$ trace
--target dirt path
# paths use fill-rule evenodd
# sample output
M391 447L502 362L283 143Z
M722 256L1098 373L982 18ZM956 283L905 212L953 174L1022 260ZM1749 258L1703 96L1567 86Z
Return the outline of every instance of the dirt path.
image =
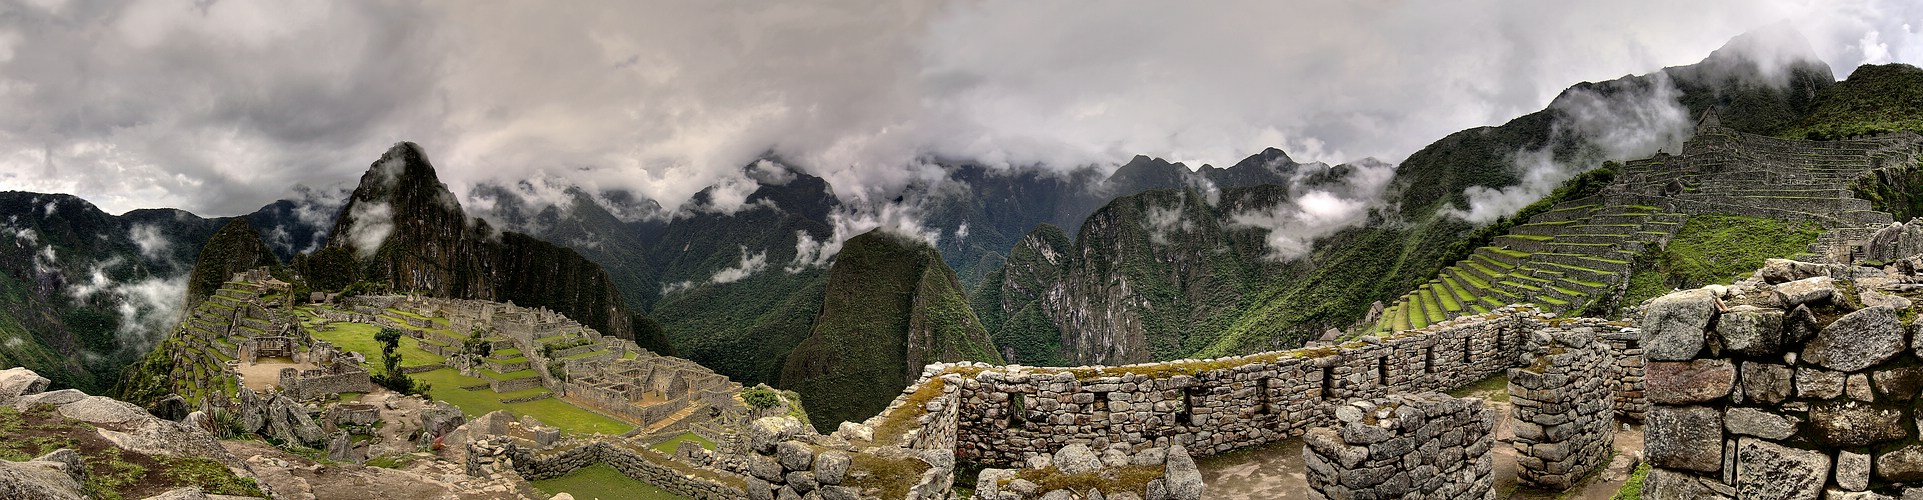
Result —
M1315 500L1323 498L1308 487L1302 460L1303 443L1297 438L1267 445L1199 459L1198 464L1203 474L1211 500ZM1624 430L1619 423L1614 438L1616 457L1603 471L1590 477L1574 492L1554 493L1519 490L1514 447L1508 441L1514 436L1509 428L1507 415L1510 407L1507 403L1489 402L1499 413L1493 460L1495 481L1498 498L1521 500L1556 499L1591 500L1609 500L1621 487L1634 465L1632 457L1640 456L1643 446L1642 428Z

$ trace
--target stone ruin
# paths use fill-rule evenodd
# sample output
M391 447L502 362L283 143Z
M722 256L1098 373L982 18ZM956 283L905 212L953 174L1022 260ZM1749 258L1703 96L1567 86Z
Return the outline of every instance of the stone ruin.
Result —
M1452 500L1494 500L1493 463L1489 453L1494 442L1495 412L1486 408L1480 399L1460 399L1437 393L1393 395L1335 406L1332 411L1335 426L1311 428L1304 436L1303 458L1310 486L1328 498L1398 498Z
M734 399L743 386L689 360L644 352L633 359L609 359L567 362L570 379L561 385L568 401L618 416L647 428L654 428L681 418L695 416L706 419L712 416L726 416L740 424L748 409Z
M261 358L295 357L297 351L295 340L289 337L281 336L264 336L243 339L238 345L239 353L239 359L248 364L254 364Z
M1652 300L1645 311L1648 417L1646 454L1653 467L1643 490L1648 499L1786 498L1790 499L1840 498L1881 499L1923 496L1923 445L1914 416L1923 384L1923 344L1915 336L1911 297L1923 290L1923 279L1910 272L1773 260L1754 276L1735 285L1677 292Z
M304 400L333 397L341 393L352 392L362 393L371 392L373 385L369 372L360 365L358 358L343 355L340 349L325 341L316 341L308 350L309 361L320 368L311 369L283 368L279 371L278 385L284 395L295 400Z
M1618 357L1597 335L1594 328L1560 329L1554 327L1533 333L1529 344L1524 350L1528 366L1511 369L1507 390L1513 407L1510 414L1519 479L1524 486L1559 492L1571 488L1586 475L1604 465L1611 453L1617 385L1621 379Z

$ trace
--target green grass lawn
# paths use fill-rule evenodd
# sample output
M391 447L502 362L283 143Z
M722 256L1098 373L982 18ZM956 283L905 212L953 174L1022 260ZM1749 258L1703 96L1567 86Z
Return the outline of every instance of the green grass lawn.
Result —
M653 445L652 448L665 454L672 456L681 442L686 441L693 441L700 445L705 449L714 450L716 446L712 441L692 433L685 433Z
M373 338L380 328L376 326L357 323L333 323L325 327L315 329L312 334L315 339L327 341L343 349L364 354L367 358L369 367L373 368L380 358L381 344ZM403 335L400 339L399 351L402 357L402 366L407 367L441 364L446 358L419 348L419 340Z
M596 500L632 499L653 500L680 499L685 498L667 492L646 483L632 479L605 464L597 463L561 477L547 480L533 481L529 483L546 496L565 492L579 500Z
M540 389L501 394L485 389L469 391L460 387L488 383L486 379L463 376L450 367L411 375L415 380L431 384L429 396L458 406L470 417L477 417L496 410L505 410L516 415L530 415L569 434L599 433L615 435L626 433L634 428L629 424L573 405L558 399L546 399L505 405L501 400L529 396L547 390ZM370 361L370 369L379 369L371 365L379 362L380 344L372 338L379 330L377 326L355 323L334 323L328 328L313 332L316 339L329 341L346 350L363 353ZM404 366L419 366L443 363L445 359L419 348L417 340L404 336L399 340ZM537 376L531 369L502 375L506 378L521 378Z
M570 404L562 400L553 398L505 405L501 400L532 395L538 391L521 391L502 394L487 389L465 390L459 387L487 383L483 379L463 376L450 367L413 375L414 379L432 384L429 394L434 399L446 401L460 407L469 417L477 417L496 410L506 410L517 415L532 415L546 424L554 426L569 434L599 433L617 435L633 430L633 426L620 421Z

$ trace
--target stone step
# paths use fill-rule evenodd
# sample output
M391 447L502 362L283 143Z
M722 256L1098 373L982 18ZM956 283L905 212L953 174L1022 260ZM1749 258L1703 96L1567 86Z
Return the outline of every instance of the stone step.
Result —
M1521 252L1510 250L1505 250L1494 247L1485 246L1476 249L1472 255L1480 256L1488 260L1501 263L1503 268L1508 268L1516 266L1529 257L1530 252Z
M1628 273L1631 263L1619 260L1599 258L1586 255L1553 253L1536 254L1532 257L1535 261L1552 263L1598 270L1619 274Z
M1549 251L1551 243L1547 237L1532 235L1518 235L1510 234L1500 236L1494 239L1491 244L1499 248L1506 248L1512 250L1524 252L1534 252Z
M1511 228L1510 235L1525 235L1548 236L1555 236L1568 231L1571 226L1578 221L1573 220L1551 222L1522 224Z
M1554 238L1555 243L1603 244L1616 244L1632 239L1632 233L1612 234L1573 233L1556 235Z

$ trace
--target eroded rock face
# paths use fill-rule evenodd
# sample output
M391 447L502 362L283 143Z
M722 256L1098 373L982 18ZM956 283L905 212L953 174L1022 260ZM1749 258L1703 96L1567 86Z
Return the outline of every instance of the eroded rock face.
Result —
M1819 451L1795 449L1757 439L1743 438L1737 445L1737 460L1744 465L1736 470L1737 485L1740 498L1818 498L1827 480L1831 463L1829 456Z
M38 394L46 390L50 386L51 381L24 367L16 367L0 371L0 404L11 404L17 399L23 396Z
M1823 328L1805 347L1800 355L1803 360L1837 371L1854 372L1883 363L1908 348L1908 333L1900 321L1895 310L1888 307L1872 307L1850 313Z
M1647 436L1646 454L1651 464L1657 467L1704 472L1718 472L1722 469L1723 433L1722 413L1712 408L1697 406L1680 407L1666 406L1654 406L1649 410L1645 432Z
M0 460L0 498L15 499L80 500L86 498L84 470L77 468L74 460L53 456L64 452L68 455L76 455L70 450L62 449L28 462L15 462Z
M1788 259L1773 258L1766 260L1760 276L1769 284L1778 284L1815 277L1828 275L1828 269L1825 265L1797 261Z
M1204 483L1198 468L1182 445L1174 445L1169 448L1166 465L1166 484L1168 488L1170 497L1174 500L1200 500L1204 492Z

